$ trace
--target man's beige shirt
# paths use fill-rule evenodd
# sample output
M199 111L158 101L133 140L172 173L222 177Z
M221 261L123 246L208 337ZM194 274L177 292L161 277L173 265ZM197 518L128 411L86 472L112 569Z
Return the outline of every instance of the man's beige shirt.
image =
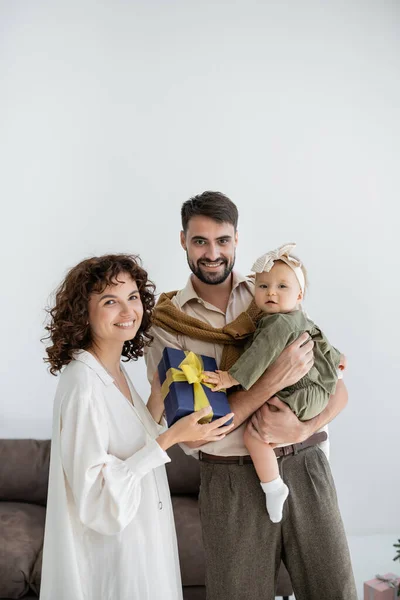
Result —
M195 291L190 276L185 287L176 294L172 299L173 304L185 314L203 321L215 328L221 328L236 319L241 313L247 309L253 299L254 291L254 281L250 278L241 276L233 271L232 289L227 308L225 313L221 310L200 298ZM214 357L219 366L224 346L202 341L182 335L177 335L169 333L155 325L151 330L154 340L148 349L145 356L148 378L151 382L165 347L170 347L190 351L207 356ZM244 423L219 442L211 442L202 446L201 450L209 454L224 456L239 456L248 455L248 451L243 442L243 434L246 423ZM182 444L183 449L187 453L198 457L198 450L190 449Z

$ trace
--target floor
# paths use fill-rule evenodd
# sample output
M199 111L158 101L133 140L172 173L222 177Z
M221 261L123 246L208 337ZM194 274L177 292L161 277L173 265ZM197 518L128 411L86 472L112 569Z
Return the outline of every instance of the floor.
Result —
M373 578L377 574L383 575L390 572L400 576L400 561L392 561L397 551L392 547L400 537L400 530L393 534L387 535L353 536L349 536L348 539L352 560L354 574L356 582L358 596L358 600L364 600L363 591L363 582ZM290 596L291 600L294 600L295 596Z

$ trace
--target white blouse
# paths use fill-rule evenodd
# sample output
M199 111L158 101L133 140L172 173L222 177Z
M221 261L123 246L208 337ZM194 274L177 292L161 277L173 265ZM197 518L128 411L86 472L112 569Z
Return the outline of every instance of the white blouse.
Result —
M182 600L182 595L175 528L168 484L164 464L171 461L155 440L163 428L156 424L127 377L134 405L129 402L113 383L113 379L90 353L80 350L61 374L55 399L41 589L40 600Z

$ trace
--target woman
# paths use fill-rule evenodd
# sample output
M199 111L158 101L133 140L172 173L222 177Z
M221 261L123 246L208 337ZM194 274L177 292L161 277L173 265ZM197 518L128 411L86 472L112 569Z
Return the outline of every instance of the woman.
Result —
M40 600L176 600L182 598L177 548L172 509L164 464L170 460L165 451L176 442L200 440L209 441L223 438L232 426L223 426L232 413L205 426L197 423L209 410L205 409L182 419L167 430L160 423L163 411L159 380L153 381L147 408L134 389L120 361L123 355L128 361L142 356L144 347L150 343L149 327L154 300L154 287L134 256L110 255L83 261L70 271L57 291L55 306L50 312L51 321L47 327L52 345L46 349L51 373L55 375L62 370L55 401L41 590Z

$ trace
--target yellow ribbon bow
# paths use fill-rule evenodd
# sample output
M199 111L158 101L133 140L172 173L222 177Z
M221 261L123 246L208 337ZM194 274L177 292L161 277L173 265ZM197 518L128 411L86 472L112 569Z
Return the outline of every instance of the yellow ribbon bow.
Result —
M203 386L212 387L212 385L202 381L204 368L203 363L200 357L194 353L185 351L186 358L180 363L178 368L171 367L166 374L166 378L162 385L161 392L164 401L169 392L170 385L174 382L186 382L193 385L194 403L194 411L196 412L207 406L211 406L205 392ZM212 409L210 414L200 420L199 423L208 423L212 420L213 414Z

